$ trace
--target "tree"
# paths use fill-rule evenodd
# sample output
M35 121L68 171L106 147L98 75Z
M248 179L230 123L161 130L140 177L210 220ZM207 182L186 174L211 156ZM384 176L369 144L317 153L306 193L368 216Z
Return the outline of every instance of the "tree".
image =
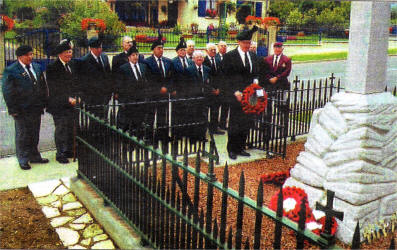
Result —
M269 12L269 16L278 17L282 23L285 23L290 12L294 10L296 7L295 3L293 1L281 0L274 0L270 3Z
M236 16L237 21L241 24L244 24L245 22L245 20L248 15L251 15L252 10L251 7L253 6L245 4L241 6L237 9Z
M317 10L315 9L311 9L304 13L303 21L303 25L308 26L314 27L312 26L317 26L317 19L316 21L317 15Z
M294 8L296 9L292 10L287 18L286 23L289 26L294 26L292 27L300 28L302 24L303 16L298 9L299 8Z

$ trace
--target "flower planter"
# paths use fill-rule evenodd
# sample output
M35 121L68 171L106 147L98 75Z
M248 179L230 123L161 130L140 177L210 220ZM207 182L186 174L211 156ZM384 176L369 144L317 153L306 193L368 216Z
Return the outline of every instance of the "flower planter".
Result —
M193 35L191 34L186 34L182 35L182 37L190 39L191 38L193 38Z

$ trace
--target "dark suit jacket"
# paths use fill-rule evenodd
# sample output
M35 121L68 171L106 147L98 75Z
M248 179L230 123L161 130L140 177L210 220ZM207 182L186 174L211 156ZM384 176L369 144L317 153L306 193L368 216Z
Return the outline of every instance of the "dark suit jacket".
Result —
M182 85L186 83L190 78L189 73L187 70L187 68L193 65L195 63L194 62L186 57L187 61L187 67L185 70L179 58L179 56L178 56L172 59L172 65L174 70L173 83L172 90L175 90L180 89L180 85Z
M291 71L291 59L286 56L282 54L278 64L275 68L273 65L274 55L269 56L264 59L264 63L266 63L268 68L267 73L262 76L264 80L265 84L265 90L270 91L279 89L288 90L289 86L288 77ZM268 80L273 77L277 77L278 79L276 83L277 84L269 84Z
M9 114L23 114L37 112L42 113L46 103L47 90L45 83L42 78L42 72L39 65L35 63L31 63L32 66L37 78L37 83L33 84L28 74L19 62L17 61L5 69L3 73L3 79L2 90Z
M89 104L103 104L103 102L110 99L113 88L113 80L111 76L109 61L107 56L103 52L100 56L102 61L104 65L104 69L100 66L90 52L81 58L81 69L80 74L82 85L82 100Z
M203 64L211 69L210 73L212 77L212 82L211 82L214 89L218 89L222 80L223 77L221 67L221 61L219 55L217 58L215 55L215 59L216 69L214 72L212 69L212 63L208 55L204 59L204 60Z
M224 75L224 80L220 87L225 96L225 102L232 103L236 102L236 98L233 94L237 91L243 92L246 87L253 83L254 78L259 78L258 69L258 63L256 54L249 52L251 60L252 66L252 72L247 71L244 66L243 62L237 49L237 48L225 54L224 58L221 64L221 68Z
M189 79L191 79L186 83L188 84L181 85L179 86L180 90L177 90L177 95L180 97L197 97L205 95L207 96L210 90L212 89L210 85L211 81L210 68L204 65L202 65L203 77L203 83L200 78L199 73L195 64L194 64L190 66L189 66L187 70L189 75Z
M120 103L128 103L133 102L144 101L151 98L156 90L153 90L148 82L147 77L147 69L146 64L138 63L140 72L141 72L142 80L138 81L136 78L134 73L131 67L130 63L125 63L119 68L116 87L116 93L118 93L118 99Z
M150 83L153 87L158 89L159 96L160 94L160 89L165 86L168 90L168 92L172 92L172 84L173 80L174 70L172 63L172 62L169 58L163 57L162 56L162 61L164 66L165 74L165 79L161 74L161 72L156 60L154 56L152 55L144 60L144 61L148 68L149 73L148 75L148 79Z
M217 53L215 57L215 58L221 62L222 60L220 54L221 53Z
M127 54L124 52L122 52L112 58L112 72L117 72L118 69L124 64L129 62ZM144 56L141 54L139 54L139 58L138 61L139 63L143 63L144 61Z
M73 106L69 102L69 97L74 97L79 95L79 83L76 61L72 60L68 63L71 70L72 74L66 71L64 66L59 58L47 66L46 75L48 90L48 104L47 111L54 115L60 115L69 113L73 110Z

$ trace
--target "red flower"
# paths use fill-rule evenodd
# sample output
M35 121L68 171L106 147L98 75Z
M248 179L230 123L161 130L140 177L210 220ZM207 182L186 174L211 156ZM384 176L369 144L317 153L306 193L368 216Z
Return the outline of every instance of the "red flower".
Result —
M293 221L298 222L299 220L299 212L303 201L306 209L306 219L305 223L307 228L312 230L316 234L320 235L324 231L325 227L325 216L316 219L313 212L309 206L308 199L307 195L303 189L296 187L289 187L289 186L282 189L283 195L283 216L287 217ZM277 203L279 191L270 199L269 208L274 211L277 211ZM338 224L334 218L332 218L331 234L334 235L336 232Z
M250 102L250 97L255 94L257 90L263 90L263 88L257 84L254 83L250 85L243 91L243 96L241 102L242 107L243 111L247 114L258 114L262 113L265 109L267 105L267 94L268 93L264 92L264 96L260 97L258 97L257 102L255 105L251 105Z
M277 185L281 185L284 184L285 180L290 176L290 171L288 170L286 171L276 172L274 173L264 174L260 177L262 182L267 183L273 183Z
M87 30L89 26L93 24L94 25L98 28L99 28L99 31L102 32L106 29L106 25L104 21L105 20L99 19L84 18L81 22L81 26L82 30Z
M218 12L214 9L207 9L206 12L207 16L214 17L216 17L217 13Z
M7 28L6 30L8 31L12 30L14 26L14 22L13 19L12 19L9 17L5 15L2 14L0 15Z
M263 24L268 25L280 25L280 21L279 18L275 17L265 17L262 22Z

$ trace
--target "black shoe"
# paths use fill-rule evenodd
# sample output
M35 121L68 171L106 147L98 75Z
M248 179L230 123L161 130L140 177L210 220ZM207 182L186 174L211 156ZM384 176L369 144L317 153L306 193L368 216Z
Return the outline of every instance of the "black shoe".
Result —
M218 130L211 133L213 134L222 135L226 133L223 131Z
M23 163L25 164L20 164L20 168L23 170L30 170L31 168L31 166L27 163Z
M65 157L56 157L56 159L59 163L64 164L70 163L69 162L69 160Z
M248 157L251 155L249 153L243 150L243 151L240 152L239 155Z
M229 152L229 158L234 160L237 159L237 154L236 154L233 152Z
M42 163L42 164L50 162L49 161L49 160L45 158L39 158L41 159L36 159L30 160L30 163Z

